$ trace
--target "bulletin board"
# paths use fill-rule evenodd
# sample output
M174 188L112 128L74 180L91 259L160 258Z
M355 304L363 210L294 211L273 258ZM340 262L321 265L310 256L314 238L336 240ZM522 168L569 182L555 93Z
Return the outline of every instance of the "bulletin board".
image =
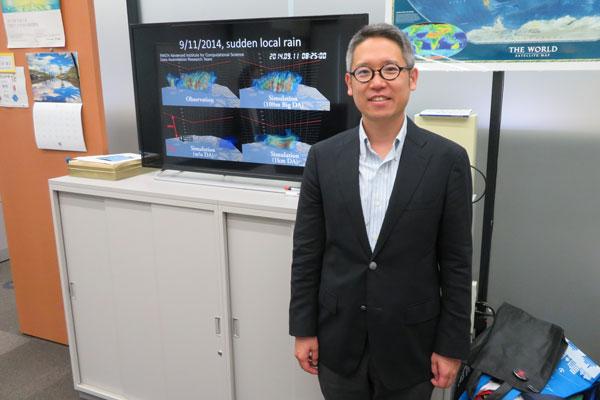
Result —
M16 67L24 67L29 104L27 108L12 108L0 107L0 186L20 328L22 333L66 344L67 336L48 186L48 179L68 174L65 158L84 155L104 154L108 151L102 95L93 0L61 1L60 6L65 36L65 47L55 48L8 48L4 19L0 16L0 53L13 53ZM26 54L35 52L77 52L80 79L82 127L87 152L77 152L39 149L34 139L34 123L32 115L33 98Z

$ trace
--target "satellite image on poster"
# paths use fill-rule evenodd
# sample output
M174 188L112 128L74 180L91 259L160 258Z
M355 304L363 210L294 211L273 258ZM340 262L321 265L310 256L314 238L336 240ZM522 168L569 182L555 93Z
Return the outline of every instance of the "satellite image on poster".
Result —
M600 60L600 0L550 0L546 1L532 0L395 0L393 7L394 24L406 33L412 41L418 58L432 61L483 62L594 61Z

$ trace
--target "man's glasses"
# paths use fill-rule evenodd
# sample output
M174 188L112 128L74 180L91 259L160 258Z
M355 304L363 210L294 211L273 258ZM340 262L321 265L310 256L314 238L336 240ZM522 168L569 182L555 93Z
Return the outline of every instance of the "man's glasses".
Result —
M411 68L406 67L402 67L394 63L386 63L380 69L375 70L367 66L362 66L358 67L353 71L348 73L351 75L359 82L364 83L368 82L374 78L376 72L378 72L383 79L386 80L391 81L397 78L403 70L410 70Z

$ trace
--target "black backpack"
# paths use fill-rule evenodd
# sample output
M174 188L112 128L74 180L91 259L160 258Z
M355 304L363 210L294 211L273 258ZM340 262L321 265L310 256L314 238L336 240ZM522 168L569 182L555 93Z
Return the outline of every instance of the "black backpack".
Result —
M524 393L537 393L542 390L550 378L566 349L567 345L564 336L564 330L557 325L537 319L517 307L504 303L498 310L495 316L493 324L473 341L469 358L459 374L459 379L457 395L466 390L470 399L474 399L476 387L483 373L501 382L501 386L493 393L487 396L486 400L501 400L511 389L516 389Z

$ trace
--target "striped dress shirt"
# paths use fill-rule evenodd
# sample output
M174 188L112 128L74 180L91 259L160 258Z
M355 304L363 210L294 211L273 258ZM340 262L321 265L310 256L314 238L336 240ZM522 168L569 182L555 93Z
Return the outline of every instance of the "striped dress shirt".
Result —
M395 180L402 150L406 135L406 114L402 127L394 141L393 147L384 159L372 150L370 143L362 124L362 119L359 128L360 148L359 161L359 186L363 215L371 250L374 250L384 219Z

